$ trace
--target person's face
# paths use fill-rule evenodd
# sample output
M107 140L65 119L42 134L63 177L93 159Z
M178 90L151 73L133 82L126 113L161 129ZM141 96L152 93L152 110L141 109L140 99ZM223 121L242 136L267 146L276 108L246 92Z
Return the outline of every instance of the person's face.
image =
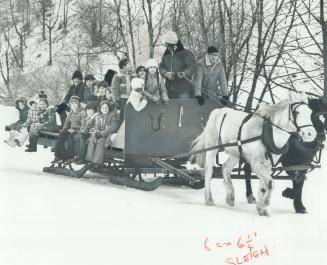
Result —
M212 63L218 62L217 61L219 57L219 54L217 53L210 53L209 52L208 57L211 62Z
M93 109L86 109L87 116L92 116L95 112L95 110Z
M38 104L35 102L31 104L32 108L32 109L36 110L38 108Z
M109 106L107 104L103 104L101 107L101 113L104 114L108 114L109 112Z
M43 110L47 108L47 104L43 101L40 101L39 105L41 110Z
M145 78L145 74L146 72L144 68L140 68L142 69L139 69L138 74L137 74L139 78L145 79L143 78Z
M25 104L21 101L19 101L18 104L18 108L21 110L23 110L25 106Z
M106 88L102 86L99 87L99 91L101 94L105 94Z
M173 44L165 43L165 45L168 51L169 50L170 51L174 51L175 47L175 44Z
M77 110L79 105L78 102L74 101L72 101L71 104L71 109L75 111L76 110Z
M86 80L86 84L89 88L92 87L93 81L91 80Z
M129 61L125 67L126 71L129 73L131 73L133 70L132 66L130 62Z
M81 83L81 80L78 78L74 78L73 81L74 85L77 85Z
M154 75L156 72L157 68L153 66L154 67L149 67L148 70L150 74Z

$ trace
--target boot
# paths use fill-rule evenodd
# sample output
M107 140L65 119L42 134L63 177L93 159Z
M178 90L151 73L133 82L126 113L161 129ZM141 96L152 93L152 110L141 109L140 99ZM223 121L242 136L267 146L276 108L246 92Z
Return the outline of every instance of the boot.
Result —
M298 182L297 181L293 181L294 198L293 205L296 213L301 213L303 214L308 213L306 208L305 207L302 202L302 193L304 182L304 180Z
M25 150L25 152L36 152L37 150L37 145L38 137L36 136L31 136L29 140L30 142L28 149Z

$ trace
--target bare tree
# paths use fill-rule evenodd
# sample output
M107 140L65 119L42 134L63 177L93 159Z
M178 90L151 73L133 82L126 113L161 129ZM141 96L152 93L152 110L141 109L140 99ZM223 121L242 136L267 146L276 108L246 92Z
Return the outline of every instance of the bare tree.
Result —
M154 49L157 43L162 32L163 27L165 26L164 21L167 11L166 7L167 5L167 0L160 1L142 0L141 1L141 3L144 16L145 16L148 34L149 44L149 57L153 59L154 53Z
M61 0L58 1L60 2L56 5L54 4L48 11L46 15L46 20L45 24L48 30L49 36L49 58L48 65L52 65L52 32L58 21L60 9L61 7Z

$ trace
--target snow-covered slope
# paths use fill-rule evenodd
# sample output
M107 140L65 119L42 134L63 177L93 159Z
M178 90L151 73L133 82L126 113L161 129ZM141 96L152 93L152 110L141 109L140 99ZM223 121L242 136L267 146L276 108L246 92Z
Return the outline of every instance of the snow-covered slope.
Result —
M245 186L243 181L234 180L236 192L236 203L234 208L228 207L224 202L224 190L221 179L213 182L214 198L217 206L207 208L204 204L204 191L180 187L172 187L162 186L152 192L145 192L114 185L97 175L91 179L76 179L42 173L42 167L48 165L53 156L49 149L39 148L38 153L25 153L23 148L10 148L0 140L0 264L9 265L63 265L138 264L142 265L165 264L204 264L208 265L227 264L226 258L232 265L238 255L240 264L245 261L241 258L249 252L247 247L238 248L248 240L248 234L257 253L252 250L252 254L260 254L256 259L253 255L248 264L324 264L324 253L327 242L327 211L324 204L327 200L326 153L322 157L322 168L310 173L304 189L304 202L310 213L306 215L298 215L294 213L291 201L281 197L281 192L291 181L276 181L270 208L271 218L259 217L256 213L254 205L248 205L245 201ZM0 128L17 118L13 108L0 106ZM270 256L260 251L265 245ZM231 246L219 246L230 241ZM258 183L254 180L254 191ZM2 132L2 138L6 137L6 133ZM239 247L237 243L240 238Z

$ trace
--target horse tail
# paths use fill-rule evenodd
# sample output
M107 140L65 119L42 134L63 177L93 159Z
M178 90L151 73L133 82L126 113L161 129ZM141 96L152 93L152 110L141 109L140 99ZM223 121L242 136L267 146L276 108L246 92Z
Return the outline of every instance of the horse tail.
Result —
M195 152L218 143L217 130L217 124L219 123L219 119L221 114L221 110L219 109L214 109L216 110L212 111L207 122L206 126L201 134L192 142L191 147L191 152ZM206 152L201 152L201 153L193 155L191 155L190 160L191 161L195 161L200 167L204 168L205 164Z

